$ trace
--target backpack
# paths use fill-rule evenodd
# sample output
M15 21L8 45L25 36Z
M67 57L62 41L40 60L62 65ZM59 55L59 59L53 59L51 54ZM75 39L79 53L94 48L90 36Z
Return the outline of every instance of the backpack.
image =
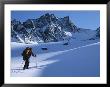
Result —
M22 56L23 56L23 60L26 60L27 57L28 59L29 51L27 55L26 52L28 50L24 50L26 51L23 51Z

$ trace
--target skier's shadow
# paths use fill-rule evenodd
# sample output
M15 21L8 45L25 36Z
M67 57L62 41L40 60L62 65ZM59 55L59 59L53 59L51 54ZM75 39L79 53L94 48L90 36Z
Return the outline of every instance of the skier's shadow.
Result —
M46 65L42 65L40 66L32 66L28 68L30 69L34 69L32 68L41 69L45 67L46 67ZM23 70L23 67L22 69L20 68L16 69L11 69L12 71L15 70Z
M13 70L24 70L22 69L10 69Z
M28 68L30 69L34 69L32 68L41 69L45 67L46 67L46 65L42 65L40 66L34 66Z

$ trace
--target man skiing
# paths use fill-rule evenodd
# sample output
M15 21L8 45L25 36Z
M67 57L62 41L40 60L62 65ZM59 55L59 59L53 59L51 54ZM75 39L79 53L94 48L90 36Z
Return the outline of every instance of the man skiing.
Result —
M23 70L28 69L29 65L29 59L31 55L35 57L37 56L33 54L32 49L33 48L26 47L26 48L23 52L22 54L23 58L23 59L25 62L23 69Z

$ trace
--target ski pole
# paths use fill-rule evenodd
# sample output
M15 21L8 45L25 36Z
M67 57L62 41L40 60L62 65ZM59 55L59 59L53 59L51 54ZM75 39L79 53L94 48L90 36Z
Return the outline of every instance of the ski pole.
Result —
M36 55L34 56L36 59L36 68L37 66L37 60Z
M22 67L23 67L24 61L22 61L21 66Z

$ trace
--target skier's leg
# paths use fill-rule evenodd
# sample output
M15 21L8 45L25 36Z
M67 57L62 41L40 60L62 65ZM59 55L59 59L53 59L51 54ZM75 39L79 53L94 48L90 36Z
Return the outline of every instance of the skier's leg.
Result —
M26 66L26 60L23 68L23 70L25 70Z
M27 67L27 59L26 61L26 69Z
M26 69L28 69L29 64L29 60L26 60Z
M27 70L29 67L29 59L27 62Z

